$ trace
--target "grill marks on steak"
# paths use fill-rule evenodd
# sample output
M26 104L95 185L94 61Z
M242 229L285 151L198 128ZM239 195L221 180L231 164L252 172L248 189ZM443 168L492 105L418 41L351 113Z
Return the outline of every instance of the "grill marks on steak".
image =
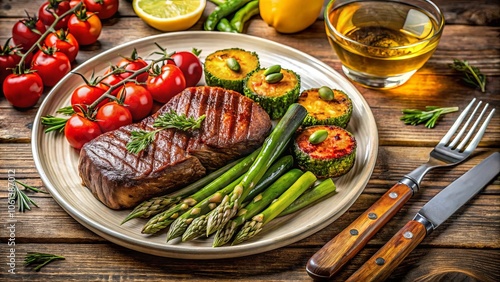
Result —
M269 116L258 104L236 92L216 87L193 87L185 90L173 98L154 115L145 119L139 123L129 125L101 135L84 146L80 154L79 172L83 182L101 202L113 209L130 208L150 197L171 192L199 178L209 170L219 168L228 162L251 152L260 146L271 129L271 122ZM153 124L155 117L172 109L177 113L196 118L207 115L200 129L187 132L174 129L168 129L158 132L153 143L139 154L131 154L126 149L126 145L130 140L132 131L141 130L154 131Z

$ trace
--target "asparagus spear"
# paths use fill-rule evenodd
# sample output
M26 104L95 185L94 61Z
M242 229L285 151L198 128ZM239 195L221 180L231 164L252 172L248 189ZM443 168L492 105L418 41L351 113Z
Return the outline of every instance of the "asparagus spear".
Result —
M243 176L241 176L230 184L221 189L204 199L192 207L189 211L182 214L173 221L167 234L167 241L178 237L182 235L188 226L193 220L193 219L202 215L206 214L215 208L217 204L221 202L223 197L231 192L238 183L242 180Z
M253 198L248 205L238 211L238 216L232 219L222 228L216 232L213 243L213 247L221 246L230 241L238 227L268 206L272 201L278 197L295 182L296 182L303 173L300 169L292 169L277 180L263 192Z
M220 190L208 198L199 203L188 212L185 213L175 220L172 224L167 235L167 240L170 240L183 234L194 219L211 211L214 207L204 207L208 205L204 202L209 202L213 204L220 202L224 196L231 192L241 179L239 179L228 186ZM293 166L293 158L290 154L281 158L273 164L253 190L260 192L263 190L287 171Z
M236 236L232 244L238 244L251 238L260 232L264 226L277 216L315 182L317 178L311 171L307 171L286 191L275 201L272 204L259 214L255 215L252 219L246 222Z
M221 188L229 184L237 178L244 174L249 168L259 154L260 148L244 158L237 164L223 174L189 197L184 199L179 203L173 207L163 212L156 215L147 222L143 228L142 233L147 234L153 234L166 227L180 215L195 205L200 201L206 198Z
M238 163L244 159L242 158L228 164L221 168L209 174L195 182L171 194L152 198L143 202L134 208L134 210L122 221L121 225L134 218L148 218L168 209L179 202L182 198L192 194L213 181Z
M297 102L290 106L285 114L265 141L259 155L247 172L240 184L235 187L230 197L226 195L221 204L217 207L215 212L209 217L207 224L207 233L210 234L223 227L237 212L240 207L240 202L244 200L254 186L262 177L269 167L274 161L283 151L292 136L300 125L307 114L307 110Z
M311 189L305 192L297 199L284 210L279 214L279 217L287 215L295 212L301 209L312 205L327 197L332 194L336 192L336 187L332 179L329 178L324 180L319 184Z

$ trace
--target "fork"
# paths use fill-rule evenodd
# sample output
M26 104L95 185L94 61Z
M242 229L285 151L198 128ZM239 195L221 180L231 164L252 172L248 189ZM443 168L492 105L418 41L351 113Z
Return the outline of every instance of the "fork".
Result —
M463 125L457 134L457 131L476 101L475 97L462 112L449 130L429 154L429 160L425 163L406 175L369 208L353 222L312 256L307 263L306 270L313 279L329 279L360 251L377 231L391 219L402 207L420 188L420 184L424 176L431 170L435 168L455 165L468 158L478 145L496 109L492 109L471 141L469 141L487 110L489 104L486 104L476 120L475 115L483 101L478 102L472 113ZM468 129L473 120L473 125Z

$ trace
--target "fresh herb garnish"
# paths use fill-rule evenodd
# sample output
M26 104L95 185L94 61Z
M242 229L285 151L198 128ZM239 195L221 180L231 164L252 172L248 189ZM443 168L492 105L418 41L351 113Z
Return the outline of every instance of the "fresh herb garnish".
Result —
M64 115L69 116L73 115L75 112L72 106L68 106L61 108L56 111L56 113L59 113Z
M42 267L55 260L62 260L66 259L62 256L50 254L34 252L28 252L25 258L25 266L29 266L30 265L35 264L38 266L34 267L34 270L38 272Z
M44 132L47 133L54 131L63 132L66 124L69 118L65 118L53 116L52 115L49 115L41 117L41 124L47 127Z
M400 119L406 124L417 125L425 122L425 126L428 128L433 128L436 122L441 115L458 111L460 109L457 107L443 107L443 108L435 106L426 106L425 111L420 110L416 109L406 109L402 110L403 115Z
M131 131L131 141L127 143L126 147L129 152L136 154L140 152L149 146L154 140L156 133L162 130L170 128L174 128L185 131L197 129L201 127L201 122L205 119L205 115L200 116L197 120L192 117L187 117L183 114L179 115L173 110L168 111L170 112L166 112L156 118L152 126L158 129L151 131L146 131L142 130L138 131Z
M24 212L26 210L31 210L31 205L38 207L38 205L28 196L27 196L23 190L19 189L18 184L24 187L26 189L24 190L29 190L38 193L48 193L44 191L32 186L28 185L16 180L14 183L14 193L9 197L9 201L11 199L17 201L18 209L20 212Z
M466 60L462 60L454 59L453 64L449 64L449 67L464 74L463 80L468 84L474 87L479 87L483 93L485 92L486 76L480 72L479 68L471 65Z

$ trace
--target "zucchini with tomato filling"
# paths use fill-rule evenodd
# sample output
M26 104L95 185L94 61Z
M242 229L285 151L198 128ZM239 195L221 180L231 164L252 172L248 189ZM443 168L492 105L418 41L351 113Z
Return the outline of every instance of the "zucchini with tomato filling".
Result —
M228 89L234 90L240 93L243 93L243 82L247 74L259 68L260 64L258 56L256 53L237 48L232 48L215 51L207 56L204 63L204 71L206 83L209 86L219 86Z
M304 170L308 170L312 172L319 178L328 178L337 177L345 174L350 171L355 161L357 143L354 136L349 132L341 127L329 125L308 126L296 134L293 146L293 154L299 167ZM318 143L314 133L321 130L326 131L327 135L324 140Z
M261 105L263 109L267 112L272 119L279 119L284 115L290 105L296 102L300 94L300 76L291 70L281 69L279 72L265 75L266 69L259 69L249 74L244 82L244 90L243 94ZM279 75L279 79L274 79Z
M314 88L303 91L300 95L298 102L307 109L308 113L307 117L303 121L303 126L318 125L335 125L346 129L352 115L353 107L352 101L346 93L340 90L334 89L330 90L334 93L330 99L326 99L320 95L320 88ZM329 91L330 89L322 86Z

